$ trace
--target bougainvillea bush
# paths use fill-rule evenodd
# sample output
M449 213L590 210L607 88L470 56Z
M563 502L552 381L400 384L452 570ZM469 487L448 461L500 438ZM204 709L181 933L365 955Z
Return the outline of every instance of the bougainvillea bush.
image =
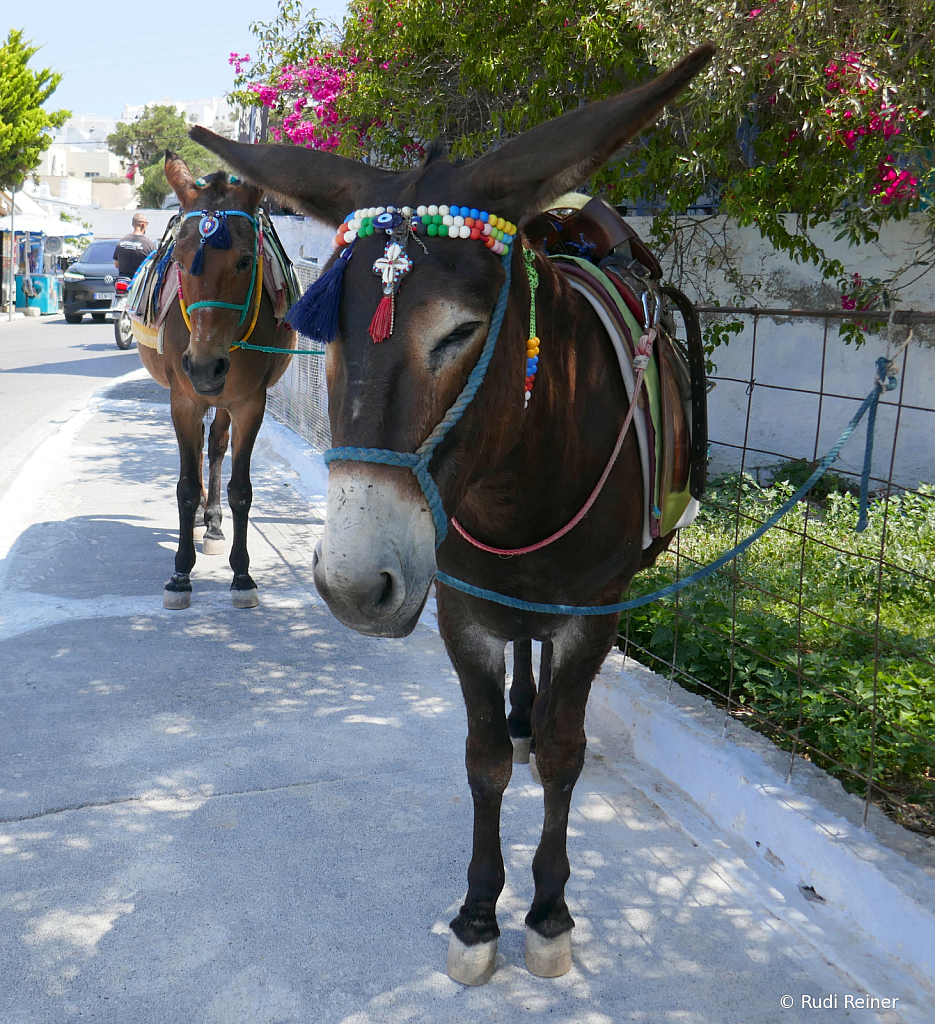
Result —
M818 266L857 310L891 303L910 266L886 282L856 281L810 237L814 226L836 221L841 237L855 243L874 241L882 224L928 206L932 183L935 0L893 0L869 5L863 0L762 0L755 2L672 0L472 0L353 0L340 28L308 20L298 0L281 0L277 22L252 26L261 49L251 62L236 54L237 96L268 109L275 137L399 168L420 159L427 141L441 137L455 155L471 156L541 121L619 91L710 39L719 44L719 55L678 106L632 144L592 184L614 202L639 201L655 212L654 233L660 246L671 236L675 217L705 197L705 202L741 225L755 225L778 251ZM918 254L911 266L927 262L927 254Z

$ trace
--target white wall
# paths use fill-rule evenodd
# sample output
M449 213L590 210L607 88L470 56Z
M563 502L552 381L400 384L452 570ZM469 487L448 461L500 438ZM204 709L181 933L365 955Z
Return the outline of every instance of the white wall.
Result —
M824 398L816 455L825 454L873 385L876 357L888 354L888 338L871 335L860 349L839 340L836 322L831 322L822 370L823 320L760 318L756 334L756 360L751 372L758 384L810 390L822 390L853 399ZM758 277L764 284L744 305L779 308L841 308L841 290L822 281L817 269L777 255L754 228L738 228L722 218L710 218L689 252L687 280L681 285L691 299L705 305L714 300L731 305L737 289L722 272L725 257L743 274ZM935 407L935 325L917 327L908 351L894 471L896 482L904 486L935 482L935 415L904 406ZM748 446L808 460L813 459L820 404L815 396L755 386L751 395ZM925 215L918 214L884 228L877 244L851 248L833 239L838 230L831 226L817 228L812 235L828 254L843 261L848 273L881 280L928 247ZM721 380L709 397L709 434L712 439L741 445L746 425L753 342L752 320L742 334L715 351L713 358ZM874 474L886 478L896 418L896 392L883 398L877 421ZM935 270L906 289L899 298L899 309L935 310ZM859 472L862 463L864 433L861 427L842 453L836 468ZM715 474L739 468L740 451L712 446L712 470ZM650 218L630 218L631 225L645 239L649 239ZM777 457L749 455L746 469L777 463ZM905 328L893 328L891 343L895 346L907 337ZM671 260L665 269L667 276L674 276Z

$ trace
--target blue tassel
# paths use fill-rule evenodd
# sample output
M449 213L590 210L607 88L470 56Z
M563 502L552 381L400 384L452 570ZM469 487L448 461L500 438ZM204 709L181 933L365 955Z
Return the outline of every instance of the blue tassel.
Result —
M202 241L193 259L189 273L192 275L200 275L203 269L204 255L204 241Z
M231 238L228 225L228 218L222 213L218 213L219 224L217 230L207 238L207 242L214 248L219 249L231 249Z
M333 340L338 331L338 314L342 292L343 275L353 250L353 243L341 253L332 268L315 281L286 314L286 318L292 328L309 338L327 343Z

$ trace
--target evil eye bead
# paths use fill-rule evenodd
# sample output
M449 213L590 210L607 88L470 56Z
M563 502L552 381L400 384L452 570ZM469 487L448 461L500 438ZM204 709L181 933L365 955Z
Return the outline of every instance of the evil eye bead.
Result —
M387 211L378 213L374 220L374 226L378 228L390 228L393 226L395 218L393 213Z
M416 212L420 218L426 217L430 212L428 207L424 205L417 206ZM404 210L405 213L405 207Z
M481 217L480 212L475 208L470 208L469 215L472 219L476 220Z
M443 216L450 215L450 210L449 206L445 205L439 205L438 212Z
M439 207L433 204L427 207L427 213L433 217L439 215Z

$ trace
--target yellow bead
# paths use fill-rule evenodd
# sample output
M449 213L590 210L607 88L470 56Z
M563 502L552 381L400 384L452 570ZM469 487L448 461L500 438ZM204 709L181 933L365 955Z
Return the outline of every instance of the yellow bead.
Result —
M540 345L540 340L538 336L533 336L528 340L527 345Z

